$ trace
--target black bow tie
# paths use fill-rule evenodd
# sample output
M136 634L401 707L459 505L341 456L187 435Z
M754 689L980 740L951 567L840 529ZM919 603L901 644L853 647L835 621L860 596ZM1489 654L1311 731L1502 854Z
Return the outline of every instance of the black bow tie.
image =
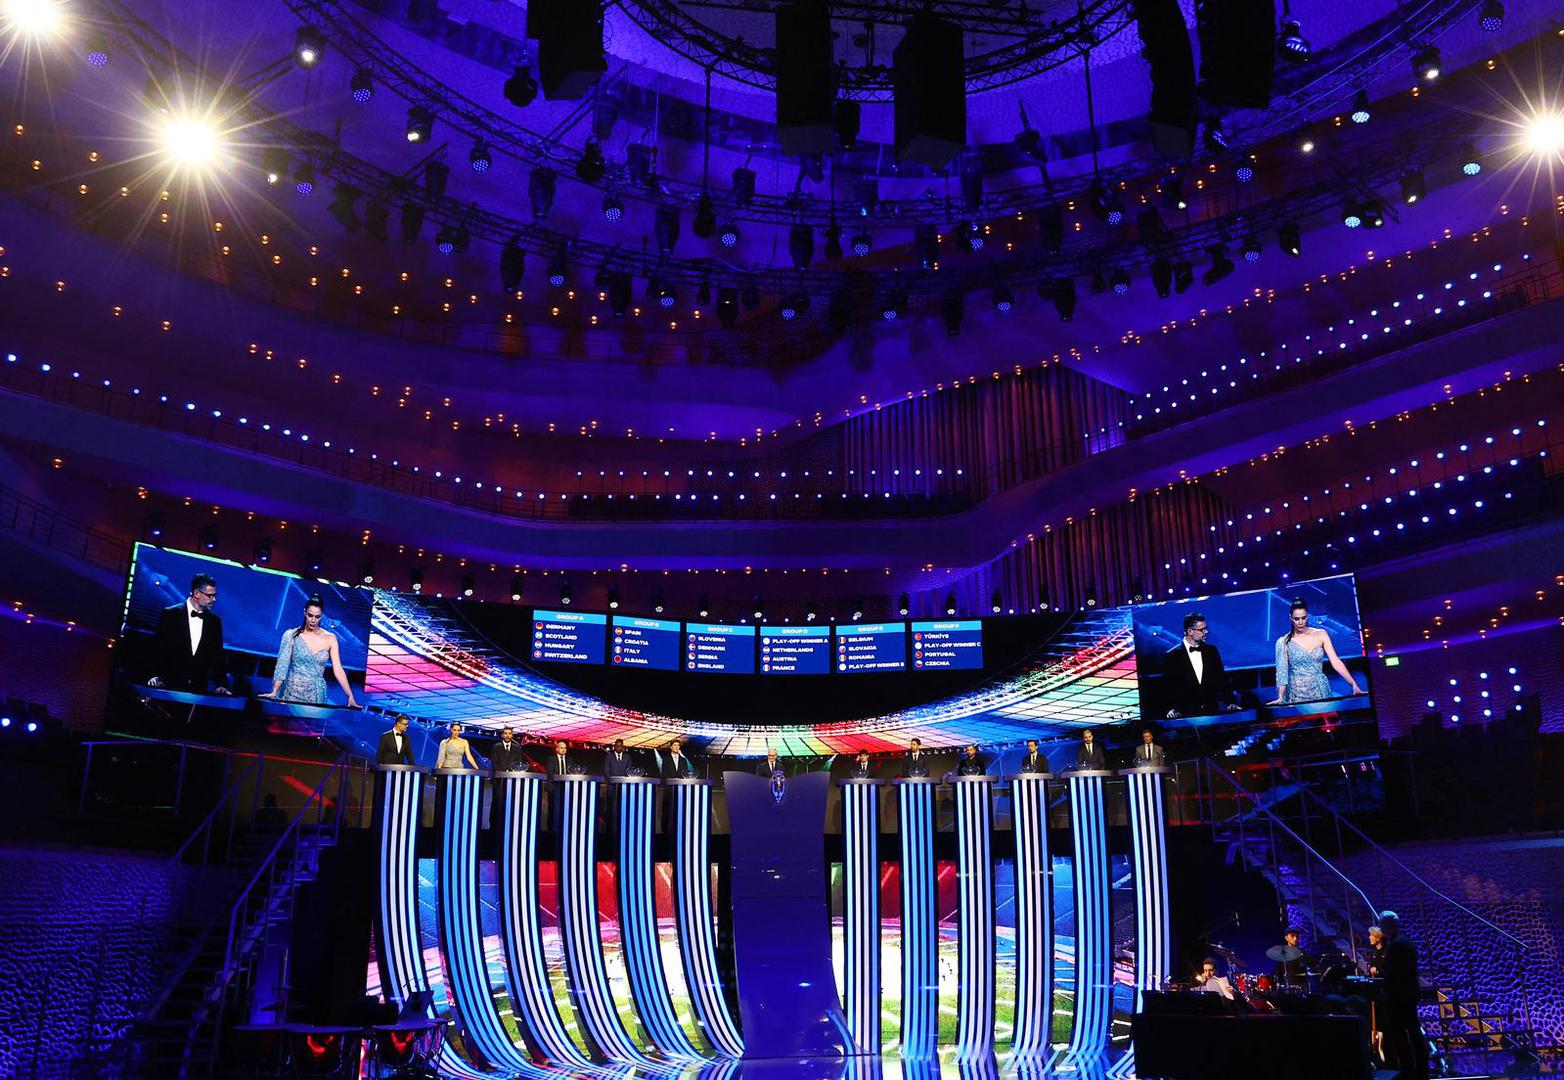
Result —
M203 620L207 618L207 613L200 611L190 611L190 617L194 619L199 619Z
M1202 645L1198 644L1192 644L1188 646L1188 650L1192 653L1202 651Z

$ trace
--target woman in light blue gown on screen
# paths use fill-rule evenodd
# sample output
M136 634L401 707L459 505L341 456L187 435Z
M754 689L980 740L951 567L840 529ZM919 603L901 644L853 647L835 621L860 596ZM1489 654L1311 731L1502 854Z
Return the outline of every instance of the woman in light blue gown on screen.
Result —
M1291 625L1289 632L1276 641L1276 675L1277 697L1268 704L1288 704L1323 700L1336 696L1323 669L1323 663L1328 662L1333 670L1349 684L1351 694L1356 695L1363 693L1350 672L1337 655L1328 631L1309 626L1309 612L1305 602L1299 598L1291 604L1289 613Z
M329 663L338 685L345 695L347 707L358 707L340 659L337 636L322 628L323 602L319 596L312 596L306 601L302 625L283 631L273 676L274 684L271 692L259 696L266 699L320 705L327 705L327 688L324 672Z

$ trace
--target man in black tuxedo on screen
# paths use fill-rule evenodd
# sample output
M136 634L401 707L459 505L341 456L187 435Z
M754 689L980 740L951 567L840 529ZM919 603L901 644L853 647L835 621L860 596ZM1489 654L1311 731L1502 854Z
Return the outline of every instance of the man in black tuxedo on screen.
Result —
M1227 676L1220 651L1208 642L1209 626L1203 614L1194 611L1183 618L1183 635L1179 643L1165 653L1161 665L1161 691L1166 707L1166 718L1175 719L1183 717L1209 715L1237 709L1232 703Z
M414 764L408 731L410 720L406 715L397 715L392 728L381 735L377 748L376 761L378 765L410 765Z
M221 620L212 610L218 597L215 578L203 572L192 577L189 593L183 603L164 610L153 635L153 670L146 682L148 687L226 696L230 694Z

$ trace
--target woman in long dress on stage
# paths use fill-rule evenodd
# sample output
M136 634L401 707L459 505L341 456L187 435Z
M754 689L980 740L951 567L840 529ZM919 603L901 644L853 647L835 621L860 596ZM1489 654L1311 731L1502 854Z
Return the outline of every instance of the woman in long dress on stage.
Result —
M284 630L274 671L272 691L258 696L266 699L320 705L327 705L327 688L324 673L328 664L351 709L357 704L341 661L337 636L322 627L324 605L320 596L311 596L305 603L302 625Z

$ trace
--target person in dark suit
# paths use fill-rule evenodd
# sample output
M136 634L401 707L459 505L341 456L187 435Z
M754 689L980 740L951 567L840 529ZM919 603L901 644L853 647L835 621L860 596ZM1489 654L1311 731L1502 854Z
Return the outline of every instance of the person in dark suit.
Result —
M1166 757L1163 748L1155 742L1153 732L1147 727L1141 731L1141 743L1135 749L1132 760L1133 767L1140 768L1162 766L1166 764Z
M1415 944L1401 936L1398 913L1387 911L1380 913L1380 924L1386 944L1382 971L1385 1006L1380 1022L1389 1051L1393 1053L1400 1068L1396 1080L1425 1080L1428 1076L1428 1042L1422 1030L1417 1010L1419 991L1419 961Z
M501 729L500 738L493 746L490 753L491 766L493 773L527 771L528 763L519 743L514 737L513 728L506 727Z
M695 773L694 764L683 752L683 740L679 738L674 738L669 745L669 754L662 764L662 775L664 779L685 779L693 777Z
M986 764L979 754L978 745L969 743L964 749L957 768L958 775L965 776L985 775L986 771Z
M785 769L781 766L778 753L775 748L770 748L765 760L758 764L755 770L756 775L769 778L780 772L785 775Z
M926 777L930 776L928 758L922 754L920 739L915 737L910 740L908 751L903 760L902 774L903 778Z
M624 739L616 739L612 745L612 749L604 756L604 776L608 778L618 778L643 775L642 771L626 749Z
M1107 768L1105 755L1100 746L1095 743L1094 734L1091 729L1086 729L1083 733L1083 741L1078 750L1077 758L1074 767L1078 770L1102 770Z
M212 611L217 599L217 586L214 577L198 572L192 579L188 596L183 603L164 610L153 634L153 670L146 682L148 687L230 695L221 619Z
M1048 771L1048 760L1039 752L1037 739L1028 739L1026 745L1027 753L1022 757L1019 771L1023 773L1040 773Z
M1236 710L1237 706L1232 702L1227 676L1220 651L1208 641L1209 627L1204 615L1194 611L1183 618L1183 636L1178 644L1164 654L1160 667L1162 676L1160 692L1164 700L1167 718L1207 715Z
M381 735L377 749L376 762L380 765L410 765L414 764L408 732L410 720L406 715L397 715L392 728Z
M859 750L856 759L849 773L850 778L859 779L865 779L872 778L872 770L869 752L865 750Z
M565 776L581 772L573 758L569 757L567 741L563 739L556 739L554 743L553 752L546 760L546 771L550 777Z

